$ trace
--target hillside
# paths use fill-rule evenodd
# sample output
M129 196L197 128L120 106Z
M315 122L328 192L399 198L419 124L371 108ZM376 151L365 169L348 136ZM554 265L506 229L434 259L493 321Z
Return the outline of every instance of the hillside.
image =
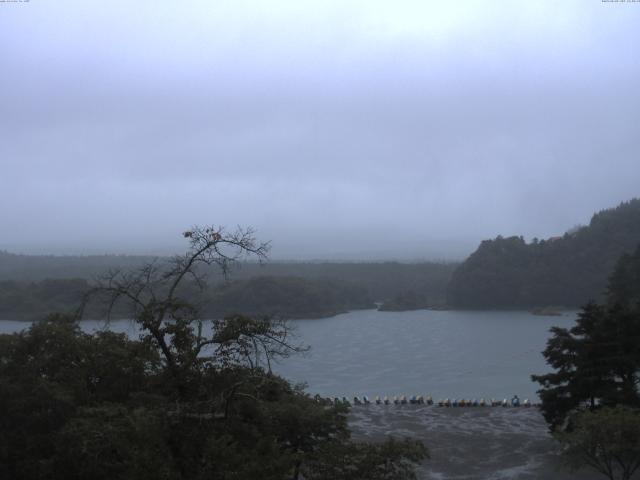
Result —
M640 241L640 199L633 199L614 208L601 211L593 216L588 226L572 230L559 237L527 243L522 237L497 238L483 241L475 252L454 271L447 290L448 303L455 308L532 308L548 305L579 306L591 299L600 300L605 293L607 279L621 255L633 252Z

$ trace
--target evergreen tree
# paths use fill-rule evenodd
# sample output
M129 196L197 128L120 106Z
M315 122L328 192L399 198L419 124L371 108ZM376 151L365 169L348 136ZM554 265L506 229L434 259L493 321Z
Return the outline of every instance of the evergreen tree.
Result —
M640 246L633 255L623 255L618 262L609 284L607 305L588 303L580 312L575 326L570 329L554 327L546 348L543 354L555 371L544 375L533 375L532 379L540 383L542 388L539 392L542 402L542 411L553 430L564 423L572 411L586 408L593 410L601 406L612 405L640 406L640 396L638 389L640 382L640 305L636 300L640 292L637 280L640 276Z

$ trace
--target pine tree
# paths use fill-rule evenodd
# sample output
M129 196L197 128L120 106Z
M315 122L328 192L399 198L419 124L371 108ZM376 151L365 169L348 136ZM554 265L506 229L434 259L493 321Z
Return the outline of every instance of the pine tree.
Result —
M640 305L637 300L640 296L640 246L634 255L622 255L610 280L607 305L591 303L582 308L575 326L570 329L554 327L543 354L555 371L544 375L533 375L532 379L541 384L542 388L539 392L542 402L542 411L552 430L565 422L571 412L586 408L593 410L606 405L613 406L617 405L640 406L640 396L638 389L640 382Z

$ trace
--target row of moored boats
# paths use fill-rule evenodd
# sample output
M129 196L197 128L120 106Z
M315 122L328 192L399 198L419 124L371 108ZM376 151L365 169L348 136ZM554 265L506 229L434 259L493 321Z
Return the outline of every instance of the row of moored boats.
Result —
M498 406L507 407L529 407L533 404L526 398L522 402L516 394L510 401L505 398L501 401L493 398L487 402L483 397L479 400L475 399L440 399L436 403L430 395L426 397L420 396L393 396L391 399L385 395L382 399L378 395L372 401L366 395L361 397L353 396L353 403L346 397L339 398L338 396L328 400L333 404L360 405L368 405L373 403L379 405L390 405L419 404L436 405L442 407L481 407L490 406L494 407Z

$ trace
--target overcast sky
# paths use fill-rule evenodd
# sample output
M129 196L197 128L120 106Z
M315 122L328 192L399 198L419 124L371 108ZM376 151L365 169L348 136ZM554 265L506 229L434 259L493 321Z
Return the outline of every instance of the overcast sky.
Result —
M273 241L273 258L438 259L465 257L484 238L514 234L544 238L589 221L592 213L640 195L640 3L610 3L599 0L493 1L202 1L116 0L94 1L32 0L27 3L0 3L0 249L29 253L162 253L181 249L180 232L194 224L251 225L261 239Z

